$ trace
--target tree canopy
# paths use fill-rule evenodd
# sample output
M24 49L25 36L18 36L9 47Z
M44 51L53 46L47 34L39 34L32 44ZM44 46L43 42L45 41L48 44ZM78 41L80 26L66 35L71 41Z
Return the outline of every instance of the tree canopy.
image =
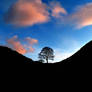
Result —
M47 64L48 62L48 60L54 60L54 52L52 48L48 47L44 47L39 54L39 59L42 60L46 60Z

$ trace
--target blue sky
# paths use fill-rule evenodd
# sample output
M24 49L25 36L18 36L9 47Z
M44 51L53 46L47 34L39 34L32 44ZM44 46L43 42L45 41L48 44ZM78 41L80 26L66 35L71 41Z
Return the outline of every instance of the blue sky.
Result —
M85 44L91 40L92 40L92 0L1 0L0 5L0 45L4 45L10 47L15 50L22 54L26 56L35 60L39 59L36 57L43 47L48 46L54 49L55 50L55 54L56 56L54 62L56 62L68 57L74 53L79 49ZM21 49L22 47L23 52L21 53ZM18 46L15 46L15 44L18 44ZM21 48L17 48L17 47L21 47ZM22 11L23 9L23 13Z

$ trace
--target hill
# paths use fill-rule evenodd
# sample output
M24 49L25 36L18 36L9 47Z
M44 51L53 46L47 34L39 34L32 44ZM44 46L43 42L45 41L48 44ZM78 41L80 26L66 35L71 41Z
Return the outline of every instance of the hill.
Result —
M38 72L40 71L41 72L44 70L46 73L47 71L51 72L56 70L56 66L52 64L44 64L40 62L36 61L33 61L33 60L26 57L22 55L11 49L7 47L0 46L0 68L1 66L3 71L5 69L6 72L7 70L10 71L12 70L15 71L17 70L17 72L21 70L23 73L25 71L26 72L30 71L28 72L35 72L33 73Z
M79 71L83 72L83 71L87 72L85 71L91 71L92 69L91 70L92 55L92 41L90 41L90 42L80 49L80 50L70 57L64 60L59 62L60 63L48 64L43 64L39 62L34 62L33 60L26 57L20 54L15 51L11 50L11 49L6 47L0 46L0 65L3 65L8 67L12 66L13 67L19 66L20 68L23 67L22 69L25 67L25 68L26 69L28 69L32 71L34 70L39 71L43 71L41 70L47 71L51 71L49 72L55 71L59 72L66 71L74 72L76 71L80 72ZM26 68L25 66L26 65L27 65Z
M33 60L26 57L20 54L15 51L10 49L11 48L0 46L0 64L11 65L18 65L31 64L29 63L34 64L38 63L33 61Z
M89 71L87 70L91 71L92 70L91 66L92 68L91 64L92 66L91 61L92 63L92 41L91 41L88 43L77 52L75 54L68 58L58 63L55 63L61 65L62 65L64 69L64 71L76 71L74 70L79 71Z

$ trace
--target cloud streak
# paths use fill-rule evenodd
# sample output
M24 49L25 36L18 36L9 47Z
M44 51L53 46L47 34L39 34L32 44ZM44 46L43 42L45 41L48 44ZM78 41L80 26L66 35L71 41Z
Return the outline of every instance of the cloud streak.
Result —
M67 15L67 11L61 6L59 2L51 2L51 10L52 14L51 15L56 18L60 18L64 15Z
M7 46L13 49L14 51L15 49L18 53L23 54L31 53L35 51L35 48L34 50L33 45L34 45L39 41L35 39L29 38L33 40L29 42L31 43L28 43L26 40L25 44L21 44L23 43L18 39L18 36L13 36L13 37L7 40ZM36 40L37 42L34 41Z
M18 38L19 37L16 36L12 37L12 38L7 40L8 46L9 46L13 49L20 53L20 54L24 54L28 52L27 51L18 39Z
M87 26L92 25L92 3L87 3L87 4L77 7L76 11L73 15L72 13L71 19L76 21L77 28L81 28Z
M65 24L71 25L75 27L76 29L80 29L84 27L92 25L92 3L86 3L88 4L78 6L74 8L74 9L73 13L68 14L68 15L63 17L63 20L60 21L63 22Z
M25 40L31 45L37 44L38 42L38 40L30 38L31 37L27 37Z

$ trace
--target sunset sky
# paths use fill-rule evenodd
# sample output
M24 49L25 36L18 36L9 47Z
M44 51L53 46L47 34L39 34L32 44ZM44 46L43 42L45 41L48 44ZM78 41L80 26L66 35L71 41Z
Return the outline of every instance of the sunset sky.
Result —
M84 45L91 40L92 40L92 0L0 0L0 45L8 46L9 47L26 56L33 59L34 60L38 60L38 54L41 50L43 47L48 46L55 50L55 58L54 62L60 61L72 55Z

